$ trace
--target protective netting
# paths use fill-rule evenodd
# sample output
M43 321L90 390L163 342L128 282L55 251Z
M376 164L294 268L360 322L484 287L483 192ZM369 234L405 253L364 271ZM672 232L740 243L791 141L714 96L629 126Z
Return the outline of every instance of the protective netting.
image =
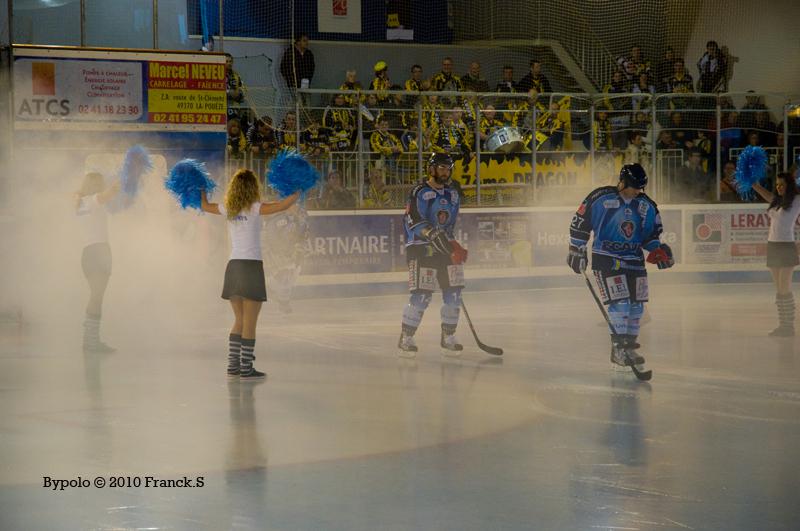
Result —
M230 51L245 87L245 99L228 103L248 140L228 149L230 165L251 165L261 173L276 149L292 145L310 155L325 173L335 168L359 206L400 206L409 187L419 178L430 152L449 151L456 160L455 179L462 185L466 204L495 205L570 204L591 186L612 182L621 163L636 161L646 167L652 178L651 192L661 202L736 200L725 180L740 151L749 144L761 145L769 152L770 178L792 164L800 147L800 122L786 93L796 90L797 83L782 85L774 80L795 80L791 46L785 38L800 8L788 0L762 5L684 0L632 0L577 2L564 0L410 1L251 2L243 0L187 0L185 17L192 47ZM105 46L125 45L131 36L146 35L154 11L146 1L127 21L103 26L96 20L108 9L96 1L86 2L86 24L76 24L75 3L20 0L14 3L16 41L75 45L74 27L81 28L85 42ZM312 77L291 46L306 33L317 62ZM56 36L53 21L60 16L63 36ZM168 8L162 4L156 14L166 16Z

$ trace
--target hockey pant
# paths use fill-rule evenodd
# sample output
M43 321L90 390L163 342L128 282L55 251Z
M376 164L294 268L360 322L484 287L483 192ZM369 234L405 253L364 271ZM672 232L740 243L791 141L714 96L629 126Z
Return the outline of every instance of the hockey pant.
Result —
M647 274L645 270L631 270L621 269L612 271L602 270L595 270L594 274L602 302L608 306L608 314L613 330L612 335L622 336L626 335L635 337L639 334L641 318L644 312L644 304L648 299L648 285Z

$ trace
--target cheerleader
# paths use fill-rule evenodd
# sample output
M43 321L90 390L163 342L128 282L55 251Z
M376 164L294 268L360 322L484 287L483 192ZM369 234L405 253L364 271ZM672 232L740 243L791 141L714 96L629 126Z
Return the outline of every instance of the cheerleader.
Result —
M112 269L112 259L108 234L108 213L106 207L109 202L116 197L120 190L120 180L115 180L111 186L106 186L104 176L96 172L90 172L85 175L79 190L75 194L75 209L81 229L84 246L81 259L82 270L90 289L90 294L85 313L83 343L84 351L91 352L110 353L116 350L100 340L100 329L103 300Z
M767 246L767 266L771 271L776 290L776 303L780 325L768 334L772 336L783 337L794 337L795 304L791 286L793 270L800 262L794 236L797 220L800 215L800 197L795 179L791 173L781 173L776 177L774 194L759 184L753 184L753 188L769 205L767 212L770 218L770 223Z
M251 170L241 168L232 176L223 204L209 203L205 191L201 191L201 208L204 212L226 215L232 248L225 274L222 298L230 301L234 316L234 322L229 337L228 376L242 380L259 380L265 378L265 374L254 368L254 350L257 319L263 302L267 300L260 239L261 221L260 216L272 214L286 210L298 199L298 192L278 202L262 203L259 180Z

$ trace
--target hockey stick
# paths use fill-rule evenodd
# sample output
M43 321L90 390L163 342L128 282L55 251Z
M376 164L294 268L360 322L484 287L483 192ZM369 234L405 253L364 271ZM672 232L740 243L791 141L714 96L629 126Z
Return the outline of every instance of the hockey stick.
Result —
M596 293L588 276L585 271L582 272L588 288L607 323L612 334L616 333L615 332L614 328L606 311L602 303ZM630 366L637 379L641 381L649 381L652 377L652 370L641 370L634 364L630 365Z
M481 342L476 332L472 322L470 318L463 300L462 298L461 303L461 307L463 311L471 331L476 342L479 348L490 355L499 356L503 355L503 348L489 346Z

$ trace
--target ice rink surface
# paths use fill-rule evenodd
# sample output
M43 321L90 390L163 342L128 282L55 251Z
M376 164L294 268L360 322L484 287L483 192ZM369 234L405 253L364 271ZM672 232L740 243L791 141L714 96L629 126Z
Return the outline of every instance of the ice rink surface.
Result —
M577 279L574 288L523 291L465 292L465 301L483 342L505 348L502 359L478 351L462 318L458 334L467 349L460 359L443 358L439 352L439 295L435 295L418 334L419 354L412 362L395 356L405 295L295 301L293 314L284 317L268 302L259 321L255 365L270 375L263 384L228 382L225 373L230 308L213 298L188 322L141 307L134 326L108 303L103 337L120 350L110 355L84 354L80 346L80 315L63 323L2 324L0 337L0 530L120 529L185 530L268 529L273 530L497 530L501 529L758 530L798 529L800 515L800 338L774 339L765 336L777 323L771 284L651 286L650 320L639 337L654 377L651 383L638 383L630 372L611 369L607 329L587 290ZM104 488L89 486L56 491L44 486L45 479L107 481ZM164 480L203 479L202 488L144 487L148 477ZM110 488L111 477L122 477L123 487Z

